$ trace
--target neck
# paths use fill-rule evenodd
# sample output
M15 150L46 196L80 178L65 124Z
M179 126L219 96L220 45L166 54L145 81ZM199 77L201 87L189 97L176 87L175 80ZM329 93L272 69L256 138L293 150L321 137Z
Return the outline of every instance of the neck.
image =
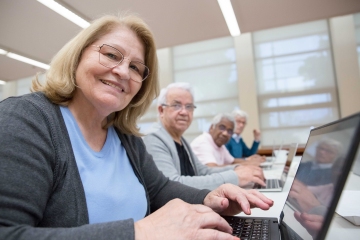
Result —
M180 144L182 144L181 141L182 133L179 133L172 131L165 126L164 127L166 131L167 131L174 141Z

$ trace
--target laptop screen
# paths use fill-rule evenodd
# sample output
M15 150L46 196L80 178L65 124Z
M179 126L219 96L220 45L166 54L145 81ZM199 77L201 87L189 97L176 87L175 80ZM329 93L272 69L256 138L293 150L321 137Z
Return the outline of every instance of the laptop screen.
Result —
M292 185L283 210L281 228L288 234L293 231L304 239L322 239L324 238L340 196L353 160L359 145L359 131L360 113L330 124L311 130L309 138L305 148L303 156Z

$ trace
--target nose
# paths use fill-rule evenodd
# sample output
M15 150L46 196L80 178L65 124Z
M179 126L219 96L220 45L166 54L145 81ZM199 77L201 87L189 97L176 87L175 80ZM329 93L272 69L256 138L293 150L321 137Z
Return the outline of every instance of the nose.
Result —
M130 73L129 64L125 59L116 66L111 69L113 73L118 74L116 75L120 76L120 79L129 80L130 80Z

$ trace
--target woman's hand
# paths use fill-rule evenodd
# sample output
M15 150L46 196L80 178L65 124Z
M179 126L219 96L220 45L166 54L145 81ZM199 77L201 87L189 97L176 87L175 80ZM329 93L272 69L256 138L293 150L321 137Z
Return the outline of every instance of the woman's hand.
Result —
M214 212L211 208L201 205L193 205L186 203L179 199L176 199L169 202L155 212L143 219L135 223L135 239L138 240L147 239L151 240L152 239L156 240L161 239L196 239L200 240L207 239L212 240L216 239L223 240L230 240L239 239L231 235L232 229L226 221L218 214Z
M237 214L242 211L246 214L251 214L250 208L258 207L264 210L268 210L273 204L272 200L266 197L258 191L253 189L249 190L246 190L232 184L224 184L212 191L205 197L204 201L204 205L209 207L219 214L226 215L233 215Z

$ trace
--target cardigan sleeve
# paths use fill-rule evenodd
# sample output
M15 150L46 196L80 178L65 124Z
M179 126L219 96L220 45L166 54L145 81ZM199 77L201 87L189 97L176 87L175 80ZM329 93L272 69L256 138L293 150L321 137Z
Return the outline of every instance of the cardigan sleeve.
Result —
M232 170L233 166L227 167L222 169L210 168L203 164L192 154L190 146L188 145L189 156L193 164L196 173L201 173L201 175L197 174L196 176L185 176L181 175L180 168L180 161L178 157L176 152L171 151L169 144L171 144L174 142L165 141L168 139L161 138L160 134L152 133L154 134L147 135L144 139L147 151L152 155L155 163L159 170L162 171L165 176L169 177L170 180L176 181L189 186L200 189L208 189L212 190L218 187L224 183L229 183L238 184L238 179L236 173ZM214 171L210 170L214 169Z

